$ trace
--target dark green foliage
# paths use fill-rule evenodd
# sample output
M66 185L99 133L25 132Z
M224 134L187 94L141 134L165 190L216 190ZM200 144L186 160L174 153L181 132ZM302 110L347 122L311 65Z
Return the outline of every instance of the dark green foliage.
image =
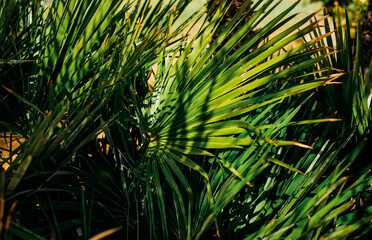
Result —
M349 36L338 28L335 43L329 34L318 33L318 22L308 23L317 13L308 15L282 29L295 15L287 16L298 2L284 9L282 13L264 26L258 25L277 6L271 1L254 3L247 1L236 15L221 28L221 21L227 12L227 1L219 1L209 19L202 19L203 12L199 11L176 27L175 23L189 1L159 1L150 8L150 2L54 0L45 18L43 5L37 1L1 2L1 36L5 43L1 48L2 87L1 117L2 131L20 136L23 140L17 149L8 149L10 156L2 159L1 166L10 165L2 172L0 193L1 239L87 239L92 237L114 239L317 239L355 238L370 234L371 165L361 159L370 142L371 109L366 102L370 91L371 71L364 77L360 61L362 49L359 36L355 49ZM285 50L288 45L309 34L314 34L308 42ZM197 18L201 22L195 35L185 34ZM336 81L343 81L344 85L330 85ZM12 46L19 46L19 52L12 51Z

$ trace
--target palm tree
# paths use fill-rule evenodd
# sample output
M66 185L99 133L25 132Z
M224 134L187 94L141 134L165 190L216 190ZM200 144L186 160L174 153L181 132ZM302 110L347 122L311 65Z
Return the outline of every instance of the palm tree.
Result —
M287 16L297 3L290 6L264 26L256 27L277 5L270 1L253 4L249 1L241 5L240 11L220 28L228 0L215 2L214 14L205 20L195 36L183 35L191 23L197 20L203 21L203 11L199 11L178 26L173 25L190 1L158 1L152 8L149 1L74 1L54 0L45 20L42 4L35 0L25 4L11 1L1 2L1 14L14 21L10 26L2 16L1 33L12 44L16 38L20 50L13 52L3 48L1 67L8 69L0 80L4 86L4 95L9 94L18 100L19 111L9 111L15 118L1 120L5 131L21 136L26 140L16 149L11 149L9 158L3 158L1 163L10 165L1 175L1 237L11 239L77 239L95 237L146 239L213 239L218 237L232 239L274 239L286 237L291 239L347 236L368 225L369 218L364 216L351 223L342 219L354 202L349 199L371 186L370 172L358 175L356 184L347 185L345 176L348 158L339 161L337 155L350 138L342 138L332 144L312 125L336 120L323 117L312 97L317 88L330 84L338 76L333 68L315 69L329 56L321 52L327 48L318 44L328 35L319 36L287 52L284 47L314 30L316 23L307 24L316 12L294 23L276 36L271 35L292 19L294 15ZM149 91L147 84L150 75L155 79L154 91ZM23 22L18 16L35 20ZM334 167L337 161L341 167Z

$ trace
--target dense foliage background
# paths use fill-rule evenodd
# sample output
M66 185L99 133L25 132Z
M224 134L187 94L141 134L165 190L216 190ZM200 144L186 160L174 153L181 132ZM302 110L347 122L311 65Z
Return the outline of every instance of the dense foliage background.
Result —
M295 19L296 14L289 15L298 2L286 7L274 18L270 15L278 6L278 1L212 1L183 21L178 20L190 1L100 1L54 0L48 9L42 0L10 0L0 2L0 124L1 138L0 235L2 239L299 239L366 239L371 233L371 195L372 179L369 153L371 146L371 65L364 60L362 26L357 22L352 24L346 15L344 23L338 13L318 11ZM351 26L356 26L355 37L351 33Z

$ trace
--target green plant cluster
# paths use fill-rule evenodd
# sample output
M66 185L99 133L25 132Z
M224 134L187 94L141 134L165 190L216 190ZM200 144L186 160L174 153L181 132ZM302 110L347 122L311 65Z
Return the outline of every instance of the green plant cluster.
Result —
M317 20L320 10L293 22L296 14L288 15L299 2L287 7L265 25L261 24L278 5L276 1L246 1L232 19L221 29L220 24L231 1L215 1L209 13L204 7L182 22L179 17L191 0L168 1L84 0L54 0L47 10L43 0L9 0L0 2L0 128L2 139L12 147L1 147L0 210L0 239L364 239L372 233L371 222L372 210L371 191L372 185L371 162L368 156L371 146L371 93L372 67L363 66L363 50L360 26L355 40L351 40L349 23L341 26L338 16ZM302 45L294 44L304 38ZM13 145L14 135L19 143Z
M343 9L347 9L349 12L348 18L354 19L353 20L355 25L359 18L360 21L366 14L366 13L368 6L368 2L371 0L338 0L340 1L334 0L321 0L324 6L330 9L337 10L338 7L342 7ZM339 14L342 16L343 20L345 20L345 16L343 11ZM313 2L317 2L320 0L310 0Z

